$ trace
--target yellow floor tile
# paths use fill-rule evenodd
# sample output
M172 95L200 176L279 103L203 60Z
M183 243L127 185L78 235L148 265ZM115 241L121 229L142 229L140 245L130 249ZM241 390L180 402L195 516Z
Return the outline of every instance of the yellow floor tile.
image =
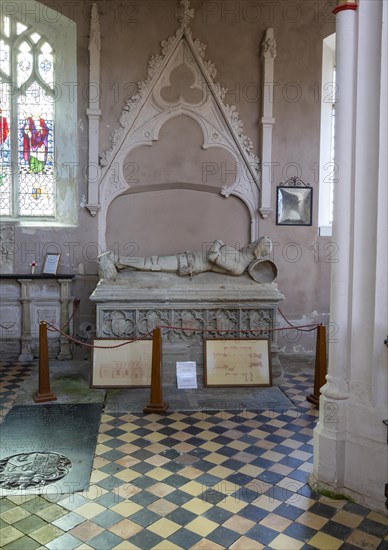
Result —
M130 468L139 463L140 461L129 454L129 455L123 457L115 461L114 464L117 464L126 468ZM133 445L133 448L129 450L129 452L129 453L134 452L137 450ZM128 451L124 450L120 452L128 452ZM122 447L119 448L122 449Z
M181 528L181 525L166 518L162 518L148 527L148 530L153 532L164 538L168 538L170 536L175 532Z
M282 503L281 501L271 498L266 495L263 495L257 499L253 502L254 505L259 507L270 512L274 511L277 507L281 505Z
M140 548L134 545L128 541L124 541L119 544L120 545L115 546L112 550L141 550ZM81 547L77 547L77 550L81 549Z
M151 478L154 479L161 481L172 475L172 472L169 471L162 468L156 468L154 469L149 471L146 475Z
M343 541L324 533L320 532L313 536L308 542L309 545L320 550L337 550L343 543Z
M179 476L180 475L187 478L188 479L195 479L200 476L204 474L203 473L202 471L195 468L195 466L186 466L186 467L179 471Z
M71 535L86 543L86 541L90 540L105 530L98 525L88 520L78 525L69 531Z
M164 439L165 439L166 436L157 432L152 433L148 434L147 434L145 438L149 441L153 443L156 443ZM136 437L138 437L137 435Z
M103 444L112 439L112 437L103 433L100 433L97 438L97 442L100 444Z
M171 487L170 485L163 483L159 482L147 488L147 491L151 493L160 497L163 497L169 494L174 491L174 487Z
M302 495L293 495L285 502L294 506L303 510L308 510L316 501Z
M271 513L258 523L279 532L282 532L288 527L292 524L292 521L288 519L278 515L275 513Z
M110 526L109 531L124 539L129 538L137 533L142 530L142 527L134 522L133 522L128 519L124 519L111 527Z
M109 460L99 456L96 456L93 462L93 469L97 469L101 468L109 463Z
M60 529L53 525L47 524L41 528L29 534L30 537L34 539L41 544L44 545L50 542L54 539L62 535L64 532Z
M141 474L133 470L129 469L126 469L114 474L114 478L115 477L126 482L129 482L141 476Z
M107 510L106 509L105 507L97 503L91 502L92 503L87 503L81 506L76 509L76 513L87 519L90 519L103 512Z
M213 453L204 458L207 461L216 464L221 464L227 460L227 457L216 453Z
M194 449L195 448L193 445L183 442L180 443L174 446L174 449L179 452L182 453L188 453Z
M109 474L107 474L99 470L93 470L91 474L90 481L90 483L94 484L99 482L108 477L109 477Z
M134 452L138 451L138 447L134 445L131 443L124 443L124 444L116 448L117 450L121 452L126 453L129 455ZM122 465L125 466L125 463L122 463L118 461L120 460L124 460L127 458L132 460L136 460L131 457L127 456L129 457L123 457L123 458L116 461L117 463ZM134 463L138 463L140 461L138 461Z
M10 495L6 498L15 504L18 505L22 505L29 501L37 498L37 496L35 495Z
M184 550L183 548L174 544L170 541L161 541L160 543L153 547L153 550Z
M168 462L170 462L170 459L164 457L159 455L155 456L152 456L144 461L156 467L162 466Z
M229 447L239 450L243 450L247 448L250 445L246 443L236 440L228 444Z
M302 488L305 484L306 483L297 480L291 479L293 478L284 477L282 480L277 483L277 486L285 489L290 492L298 492L298 490Z
M240 469L239 472L243 473L252 477L255 478L261 474L264 470L263 468L249 464L247 464Z
M381 539L371 535L358 530L354 530L348 538L346 542L353 545L363 549L364 550L376 550L381 543Z
M201 536L205 537L217 528L218 524L215 522L203 517L199 517L188 523L185 527L186 529L195 533Z
M371 511L366 518L376 522L381 523L388 526L388 517L382 515L382 514L375 512Z
M183 508L196 514L199 515L203 514L206 511L213 507L213 505L202 500L198 498L193 498L188 502L182 505L182 509Z
M22 537L23 535L24 534L17 529L10 525L1 530L0 533L0 548L5 546L10 543Z
M269 460L274 462L278 462L284 458L284 455L271 450L266 452L261 455L261 458Z
M201 448L210 452L215 452L223 446L219 444L211 441L207 441L207 442L201 445ZM216 436L217 436L217 434L213 434ZM201 437L202 439L202 435L201 433Z
M214 542L205 538L200 541L190 548L190 550L225 550L225 548Z
M8 510L0 514L0 518L4 521L9 524L13 524L20 520L21 520L31 515L28 511L20 507L16 506L15 507ZM1 506L0 509L1 511Z
M222 479L225 478L234 473L234 471L221 465L218 465L213 468L207 472L208 474L213 475Z
M193 496L197 496L203 493L207 488L205 485L192 480L187 483L179 488L180 490L185 492Z
M297 522L309 527L310 527L316 530L320 530L329 520L328 519L307 511L306 511L296 519Z
M136 501L136 495L141 492L142 489L130 483L125 483L113 489L112 493L116 496L116 500L118 503L122 499L130 499L135 498Z
M248 504L244 501L242 501L237 498L233 496L227 496L226 498L217 504L217 506L221 508L229 511L233 513L237 513Z
M243 536L238 539L230 546L230 550L262 550L265 548L262 544L247 537Z
M121 515L125 518L129 517L133 514L142 509L142 507L135 503L131 502L120 502L109 509ZM77 508L77 512L78 514L78 510Z
M96 455L100 455L110 451L112 450L111 448L103 444L97 444L96 447L95 453Z
M305 543L298 540L283 534L280 534L270 543L269 548L272 548L276 550L299 550ZM329 550L329 548L325 549Z
M137 435L130 432L126 432L128 433L120 434L122 435L118 436L118 439L126 443L130 443L138 438L138 436Z
M147 508L160 516L165 516L167 515L176 509L177 509L177 505L174 504L164 499L159 499L150 504Z
M363 521L363 517L357 515L346 511L344 510L340 510L336 512L336 513L331 520L354 529L358 527L361 522Z
M102 496L108 492L107 490L97 485L90 485L89 487L82 492L82 496L89 501L95 501L102 497Z
M223 527L230 529L242 535L244 534L257 524L256 523L243 517L238 515L234 515L225 522L223 523Z

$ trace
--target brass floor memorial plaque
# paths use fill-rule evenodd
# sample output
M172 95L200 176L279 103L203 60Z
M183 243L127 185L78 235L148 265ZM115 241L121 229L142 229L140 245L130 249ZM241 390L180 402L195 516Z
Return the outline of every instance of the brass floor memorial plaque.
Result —
M4 422L0 426L0 496L29 494L56 495L83 491L88 487L96 444L102 408L102 404L56 404L14 407L7 415Z

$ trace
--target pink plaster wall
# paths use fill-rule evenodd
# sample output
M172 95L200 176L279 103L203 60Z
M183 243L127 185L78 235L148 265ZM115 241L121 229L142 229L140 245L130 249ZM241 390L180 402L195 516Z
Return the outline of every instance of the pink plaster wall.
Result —
M274 115L276 119L273 137L273 198L275 202L275 186L289 176L297 174L314 187L314 215L312 228L275 226L274 216L261 221L260 233L269 235L278 244L275 248L276 260L279 266L279 287L286 297L282 309L293 319L316 312L327 315L329 310L329 275L331 262L341 253L325 247L330 239L318 237L317 214L319 182L315 174L319 156L320 88L322 39L335 31L335 19L331 12L331 4L323 0L313 2L280 0L276 3L263 0L191 0L196 15L191 24L193 36L208 45L204 58L213 60L217 68L216 80L228 88L226 103L235 104L245 125L244 131L252 140L258 155L260 151L261 79L260 45L267 27L274 27L278 53L275 63L274 84ZM136 91L136 83L146 77L148 61L151 55L160 53L160 42L173 34L178 26L175 14L178 2L174 0L98 0L97 4L100 15L101 33L101 110L100 151L110 148L110 135L119 125L119 117L127 98ZM77 67L78 127L73 129L78 138L79 158L78 182L79 192L78 226L62 228L16 228L17 255L15 261L15 271L28 272L32 256L39 254L41 261L46 243L54 242L61 251L61 271L75 273L82 262L85 274L96 275L97 219L90 216L84 205L87 201L87 183L88 125L86 113L87 103L89 15L92 1L42 0L41 4L55 8L77 23ZM203 222L192 232L175 232L163 220L160 212L157 247L168 241L169 250L191 247L205 239L221 238L232 243L249 235L247 211L237 199L222 199L215 194L188 189L163 196L163 212L168 202L180 208L187 203L187 195ZM144 194L144 198L124 196L120 216L125 216L127 202L142 200L145 208L160 210L159 190ZM172 180L186 183L198 169L195 163L200 162L200 157L185 159L180 175L174 172ZM143 224L140 246L156 252L155 233L152 224ZM175 142L175 152L162 141L155 146L156 156L163 153L172 160L179 149L179 143ZM293 251L291 243L296 243L300 257L295 262L286 256ZM222 161L219 151L209 150L210 158L216 162ZM151 181L156 175L145 167L143 173ZM146 157L146 153L139 150L136 154L140 164ZM191 138L198 144L198 136L193 126ZM165 170L160 180L169 181L169 171ZM215 190L220 182L214 182L209 184ZM166 127L162 132L174 132L173 128Z

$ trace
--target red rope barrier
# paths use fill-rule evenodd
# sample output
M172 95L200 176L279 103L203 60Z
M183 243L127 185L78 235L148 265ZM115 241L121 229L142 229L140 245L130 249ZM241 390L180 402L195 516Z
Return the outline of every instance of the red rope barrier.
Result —
M59 332L63 336L69 340L76 343L90 348L103 349L113 349L125 346L131 343L142 340L150 336L153 332L150 332L145 335L138 338L131 339L119 344L111 346L100 346L83 342L68 335L58 328L46 321L47 326L47 330L51 332Z
M209 329L203 328L201 329L189 327L180 327L171 325L159 325L159 329L168 329L208 333L216 332L219 333L260 333L288 330L284 327L268 328L244 329L227 329L223 330L215 329ZM90 348L103 349L113 349L125 346L131 343L145 339L151 335L152 331L140 337L131 339L123 343L111 346L100 346L83 342L68 335L61 329L58 328L46 321L47 329L52 332L59 332L64 337L73 342ZM312 324L297 326L292 325L284 316L280 311L282 316L292 329L306 332L310 332L317 329L318 324Z

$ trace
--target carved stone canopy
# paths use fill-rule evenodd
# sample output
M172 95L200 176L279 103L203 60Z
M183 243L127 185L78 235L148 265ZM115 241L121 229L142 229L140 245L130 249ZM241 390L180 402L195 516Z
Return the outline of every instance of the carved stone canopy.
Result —
M231 194L240 198L247 205L251 219L251 236L252 240L258 237L258 210L260 185L259 176L259 159L253 152L252 141L243 134L243 125L235 106L228 106L224 101L227 90L215 81L216 71L214 64L205 58L206 46L198 40L194 40L189 25L190 19L195 15L188 0L181 0L177 16L180 26L174 35L161 43L161 55L155 55L150 58L146 79L138 84L138 93L129 99L122 112L120 119L120 127L114 131L111 139L113 147L100 155L101 177L99 184L99 201L101 208L99 215L99 244L102 249L106 249L106 219L109 206L115 198L129 189L130 185L126 180L123 170L124 162L131 151L140 146L145 145L151 146L153 142L159 139L160 130L166 122L177 116L184 115L196 121L202 130L203 138L202 149L215 147L223 149L235 162L237 168L235 178L232 184L223 188L221 192L226 198ZM178 94L172 92L173 86L182 72L189 76L190 86L180 89Z

